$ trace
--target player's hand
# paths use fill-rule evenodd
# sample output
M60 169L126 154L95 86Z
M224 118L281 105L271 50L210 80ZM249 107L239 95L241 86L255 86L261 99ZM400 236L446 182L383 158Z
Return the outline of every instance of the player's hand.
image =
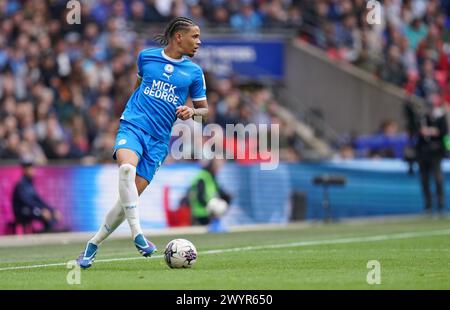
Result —
M194 109L191 108L186 106L179 106L176 111L176 115L179 119L184 120L186 120L193 117L194 113Z

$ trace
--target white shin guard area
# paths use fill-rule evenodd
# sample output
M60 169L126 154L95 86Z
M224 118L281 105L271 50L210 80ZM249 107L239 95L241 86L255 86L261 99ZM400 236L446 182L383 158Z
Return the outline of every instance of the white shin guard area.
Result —
M136 174L136 167L130 164L124 164L119 167L119 191L120 199L122 206L124 210L125 216L129 224L133 238L135 238L137 234L141 234L142 230L140 225L140 221L138 209L138 199L139 197L135 182Z

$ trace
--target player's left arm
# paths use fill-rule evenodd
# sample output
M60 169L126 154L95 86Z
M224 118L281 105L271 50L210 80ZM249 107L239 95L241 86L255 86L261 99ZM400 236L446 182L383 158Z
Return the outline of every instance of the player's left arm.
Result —
M206 98L205 100L193 101L193 108L186 106L182 106L178 107L176 113L177 117L181 119L182 120L186 120L192 118L195 120L198 120L202 122L206 122L208 117L208 106Z
M193 107L194 113L192 117L194 118L194 121L198 115L199 118L200 117L203 122L206 122L208 118L209 113L208 106L206 98L205 100L195 101L193 101L193 103L194 109Z
M192 102L194 107L193 108L185 106L177 107L177 117L183 120L186 120L193 117L195 121L204 122L208 119L208 107L206 95L206 84L204 75L201 69L198 70L195 78L189 89Z

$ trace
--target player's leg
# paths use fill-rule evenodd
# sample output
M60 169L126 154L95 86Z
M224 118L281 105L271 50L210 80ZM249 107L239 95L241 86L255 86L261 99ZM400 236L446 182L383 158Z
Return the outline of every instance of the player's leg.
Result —
M135 180L137 190L138 192L139 197L150 183L144 178L138 175L136 175L136 179Z
M155 245L145 237L143 233L141 233L134 236L134 240L135 246L139 252L140 253L144 256L147 257L153 254L157 249ZM136 175L136 177L135 182L138 193L139 197L148 185L150 183L144 178L139 175ZM137 216L140 209L136 208Z
M92 264L97 253L98 247L126 218L125 211L122 205L120 197L115 204L109 211L97 233L95 234L93 238L89 240L84 250L81 254L77 261L82 268L89 268ZM131 128L125 123L121 123L116 139L116 141L114 158L117 159L118 152L119 153L126 156L121 156L121 163L127 163L135 167L139 160L138 154L142 154L142 146L140 145L139 138ZM130 154L129 157L125 155Z
M123 167L127 167L127 175L132 175L132 171L136 169L133 165L137 165L138 157L133 151L126 149L118 149L116 152L117 160L122 163L119 168L119 198L115 205L108 212L100 228L94 236L94 237L89 240L84 250L78 259L78 264L83 268L89 268L94 261L99 245L127 218L124 206L123 205L122 201L130 202L134 205L137 205L137 192L133 176L132 186L130 186L129 182L123 180L125 172ZM136 225L132 226L129 219L130 227L134 228ZM137 216L129 216L134 218Z
M89 240L89 242L97 246L101 244L125 219L125 214L119 199L118 199L112 208L108 212L100 228L94 236L94 237Z
M138 202L139 195L143 192L149 183L147 180L136 174L136 166L138 166L138 161L134 152L127 149L119 149L116 154L119 165L119 194L122 206L124 210L125 216L129 224L134 242L136 247L141 254L146 257L150 256L157 250L155 245L146 239L140 225Z
M102 224L96 234L88 241L84 250L80 255L77 261L80 267L85 269L90 267L94 261L100 244L125 220L125 215L121 204L119 198L114 206L109 210Z
M136 183L136 167L139 160L134 151L127 149L119 149L116 154L119 167L119 195L122 206L124 210L125 216L131 229L132 237L135 238L138 234L142 234L142 231L139 220L138 201L139 195Z
M99 230L93 238L89 241L96 245L98 245L108 237L125 219L125 213L121 203L120 197L115 204L112 209L110 209L105 218L103 223ZM124 151L131 151L126 149L118 150L117 153ZM133 155L137 156L133 152ZM135 157L133 163L135 163Z
M157 170L167 154L167 145L161 143L157 140L147 135L143 136L144 148L141 159L138 164L136 170L136 187L139 196L149 184ZM156 246L145 238L141 232L140 234L134 236L135 246L142 255L147 256L151 255L152 253L156 251ZM137 213L138 212L137 208L135 208Z

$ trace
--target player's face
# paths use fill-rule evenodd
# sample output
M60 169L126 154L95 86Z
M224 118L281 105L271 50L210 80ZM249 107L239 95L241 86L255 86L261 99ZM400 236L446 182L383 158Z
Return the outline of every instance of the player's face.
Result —
M189 57L193 57L195 54L201 43L200 38L200 30L198 26L192 26L187 31L183 33L181 41L181 48L184 55L188 55Z

